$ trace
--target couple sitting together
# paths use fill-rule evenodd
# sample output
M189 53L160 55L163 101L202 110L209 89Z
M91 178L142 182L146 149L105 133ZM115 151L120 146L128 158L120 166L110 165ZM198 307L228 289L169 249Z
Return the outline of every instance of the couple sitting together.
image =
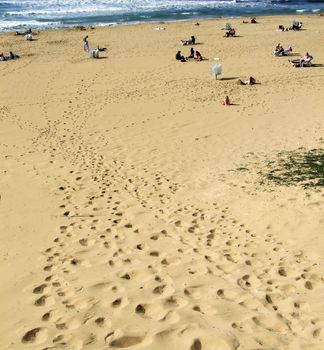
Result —
M292 47L291 46L286 49L284 49L282 45L279 43L276 47L274 51L273 52L274 55L277 56L285 56L289 55L292 51Z

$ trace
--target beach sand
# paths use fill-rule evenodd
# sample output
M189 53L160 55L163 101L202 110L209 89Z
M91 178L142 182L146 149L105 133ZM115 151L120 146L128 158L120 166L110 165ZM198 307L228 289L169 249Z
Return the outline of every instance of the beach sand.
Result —
M224 38L221 28L225 20L205 20L194 26L195 21L97 28L84 31L74 29L41 31L31 43L12 33L0 35L0 52L16 51L21 59L0 63L0 201L1 349L106 349L110 348L200 350L323 350L324 298L323 191L299 186L277 186L260 178L282 151L291 153L323 148L324 16L300 16L306 30L295 32L277 32L278 24L288 25L290 17L258 18L259 24L242 24L242 19L230 19L238 34L237 38ZM311 52L316 66L309 68L292 68L287 57L274 57L271 53L279 41L285 47L292 45L294 53ZM178 49L187 56L190 47L182 47L179 40L195 35L199 44L195 46L208 61L178 63L174 57ZM103 46L109 48L99 60L91 59L82 49L82 37L89 35L90 47ZM254 76L261 84L240 87L235 81ZM211 66L217 62L222 64L223 72L218 81L211 75ZM220 103L227 94L234 105L226 107Z

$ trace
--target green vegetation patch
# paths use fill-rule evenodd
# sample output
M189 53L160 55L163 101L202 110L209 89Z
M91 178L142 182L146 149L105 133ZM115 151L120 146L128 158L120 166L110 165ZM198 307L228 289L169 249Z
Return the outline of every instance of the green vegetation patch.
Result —
M287 151L278 153L276 158L272 160L267 160L264 167L258 172L261 177L261 183L270 181L278 185L291 186L298 185L304 188L315 188L324 186L324 149L318 148L320 149L314 149L307 151L302 150L294 151Z

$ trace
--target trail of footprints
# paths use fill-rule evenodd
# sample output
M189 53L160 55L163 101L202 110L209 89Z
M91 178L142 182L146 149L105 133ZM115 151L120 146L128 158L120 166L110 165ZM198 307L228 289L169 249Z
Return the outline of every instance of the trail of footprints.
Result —
M49 160L51 168L39 167L35 172L50 184L56 184L55 192L61 202L62 223L53 239L53 244L45 250L40 282L29 290L34 295L34 307L41 311L41 317L34 322L38 325L25 330L19 341L36 349L130 348L135 349L165 349L172 346L190 350L213 349L321 349L323 320L317 317L308 300L308 294L323 292L323 279L320 273L320 267L313 263L300 251L291 251L270 232L263 234L251 231L231 215L229 208L215 203L200 203L198 208L179 199L178 190L181 186L162 173L145 168L138 172L136 167L118 159L105 160L85 138L81 130L89 117L87 110L79 107L84 103L81 98L69 104L64 114L64 123L50 119L46 113L48 107L44 101L44 116L47 121L47 128L39 131L34 140L33 151L41 151ZM80 82L80 97L94 82ZM74 115L74 104L84 111L81 115ZM260 243L265 240L267 251L262 251ZM144 171L145 177L138 176Z
M133 347L148 348L160 337L165 337L165 344L182 335L193 325L184 324L182 316L189 315L195 327L189 332L192 338L187 347L184 340L178 340L187 348L208 348L208 335L196 325L204 323L212 334L213 322L222 322L226 336L221 336L218 343L229 349L248 348L252 343L262 349L268 341L268 333L272 334L272 345L283 348L290 338L304 334L306 339L319 339L321 332L321 321L313 317L309 305L302 298L322 284L317 265L313 266L299 251L292 254L270 234L260 238L230 216L228 208L219 208L216 203L210 208L200 209L177 202L171 215L167 218L160 213L161 204L158 200L149 227L138 228L128 217L127 210L119 199L121 193L108 190L115 185L112 179L107 188L99 180L95 180L94 189L88 190L94 195L86 195L82 207L73 207L72 189L79 180L81 189L84 173L80 180L78 175L71 185L66 182L57 190L64 193L64 207L67 224L60 227L58 236L54 238L53 246L44 251L47 257L44 266L44 281L33 289L35 296L35 306L46 308L39 327L29 330L22 338L23 342L43 341L45 332L50 345L41 349L80 348L93 343L100 347L123 348ZM230 310L237 309L238 318L228 319L217 312L225 306ZM265 238L269 250L265 252L260 251L258 242ZM240 333L251 335L248 344L241 343ZM127 315L127 325L119 320L119 314ZM134 330L131 326L141 323L147 325ZM154 231L154 219L157 227L166 227L160 230ZM139 201L140 208L146 208L144 204ZM159 333L152 332L154 328L160 329ZM143 334L143 327L148 332Z

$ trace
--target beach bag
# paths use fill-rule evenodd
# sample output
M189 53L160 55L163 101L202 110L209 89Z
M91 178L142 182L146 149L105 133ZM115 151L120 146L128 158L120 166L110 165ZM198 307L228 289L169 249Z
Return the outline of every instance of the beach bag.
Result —
M28 41L32 41L33 39L32 35L33 34L30 33L26 34L25 39Z
M99 49L91 49L90 52L90 58L99 58Z

